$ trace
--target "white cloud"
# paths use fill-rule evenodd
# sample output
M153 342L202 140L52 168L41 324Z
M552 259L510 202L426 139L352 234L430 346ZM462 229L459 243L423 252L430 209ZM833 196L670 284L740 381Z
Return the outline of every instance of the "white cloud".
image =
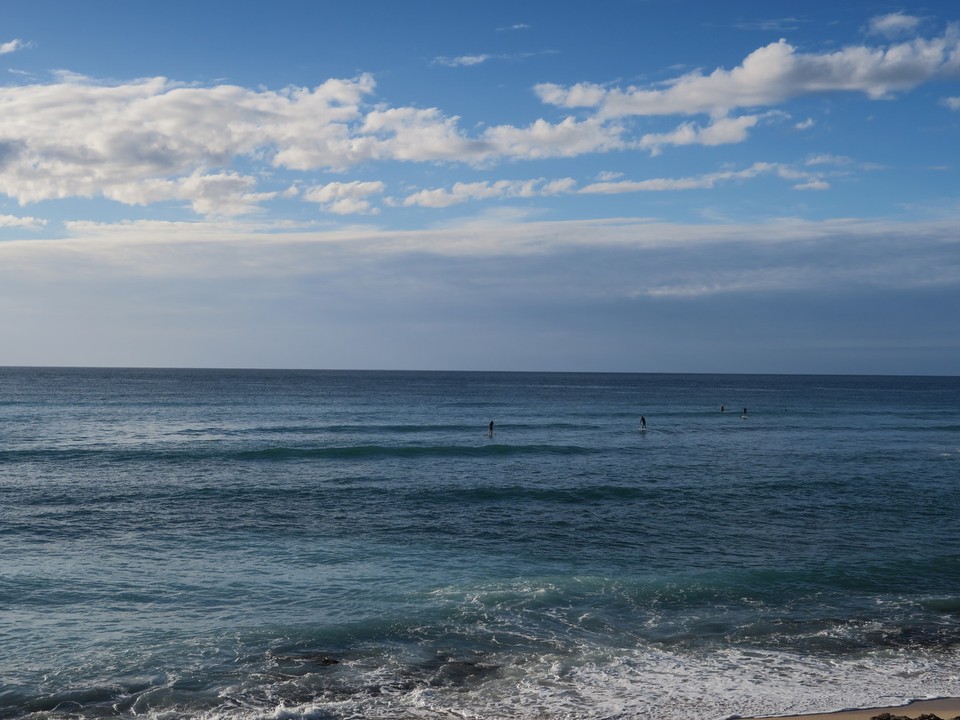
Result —
M471 54L452 57L444 56L435 57L432 63L449 67L466 67L483 64L492 61L516 61L538 56L557 54L553 49L535 52L508 53L494 54L485 53L477 54Z
M544 197L570 193L577 183L571 178L564 178L550 181L542 178L533 180L502 180L493 182L455 183L450 190L442 188L424 190L411 194L403 200L403 205L441 208L475 200Z
M31 216L22 216L0 215L0 228L8 228L12 227L17 228L36 229L46 225L47 221L43 219L39 219Z
M758 116L745 115L736 118L723 117L717 118L709 126L701 127L694 123L683 123L670 133L644 135L639 142L640 148L648 149L656 156L664 145L699 145L710 146L739 143L746 139L749 129L757 125Z
M534 91L543 103L566 108L596 107L602 104L610 91L600 85L589 83L579 83L569 87L565 87L551 83L542 83L534 86Z
M29 44L20 39L15 39L8 42L0 43L0 55L12 53L20 50L29 47Z
M256 192L256 179L231 172L207 174L197 170L190 175L172 180L162 179L149 179L138 183L114 186L104 190L104 197L130 205L145 205L167 201L186 201L198 215L231 217L256 212L262 203L275 197L279 193L267 192Z
M433 62L450 67L471 66L481 64L491 59L490 54L476 54L474 55L466 55L455 57L437 57Z
M295 171L345 170L359 163L381 161L487 163L497 160L566 157L625 148L620 126L591 119L566 118L555 124L540 119L525 127L494 126L472 139L458 127L459 119L432 108L364 106L376 86L371 76L365 75L349 80L332 79L312 89L292 88L281 91L255 91L229 84L210 87L184 86L161 77L108 86L77 77L47 85L0 87L0 99L5 111L0 117L0 191L23 204L65 197L104 197L130 204L185 200L197 213L230 215L256 210L259 203L277 196L275 192L257 192L257 180L230 169L236 159L247 159ZM336 211L362 208L343 199L331 205Z
M794 189L799 190L813 190L820 191L830 189L831 185L827 182L819 179L815 179L807 182L798 184L794 186Z
M805 130L815 126L815 122L812 118L808 118L805 120L795 124L795 129L800 130Z
M759 162L741 170L730 170L678 178L653 178L639 181L627 180L598 182L583 187L577 191L582 194L617 194L637 192L654 192L711 189L722 183L747 180L766 175L774 175L786 180L801 180L809 184L823 182L818 176L808 173L795 170L783 164Z
M354 139L355 146L365 148L366 159L421 161L460 161L479 160L488 154L484 144L466 137L457 126L459 118L445 116L436 108L422 109L405 107L371 111L367 114Z
M947 107L952 110L960 110L960 97L949 97L943 99L943 104Z
M648 116L704 113L720 117L735 109L776 105L794 97L814 93L843 91L864 93L873 98L883 98L894 92L909 89L939 76L956 74L960 69L960 30L952 24L942 36L927 40L919 39L884 47L853 46L822 54L802 53L784 40L760 48L749 54L740 65L730 70L719 68L708 74L693 72L675 79L662 88L643 88L609 89L596 84L584 83L566 87L553 84L539 84L535 89L542 102L566 108L595 107L601 117Z
M622 173L600 173L598 181L579 188L573 178L487 181L468 183L458 182L449 188L436 188L420 190L403 199L402 205L441 208L478 200L542 197L571 194L598 195L609 195L642 192L682 191L700 189L711 189L723 183L748 180L767 175L801 183L793 186L798 189L825 189L830 187L819 175L794 169L784 164L759 162L740 170L730 170L678 178L652 178L644 180L621 180Z
M303 197L307 201L319 203L328 212L341 215L350 214L375 214L379 212L378 208L373 208L369 200L370 196L383 193L384 183L377 181L369 181L365 182L355 181L346 183L336 182L310 188L304 192Z
M573 157L587 153L604 152L625 148L622 127L605 123L597 119L577 120L571 116L555 124L539 119L523 129L513 126L498 126L489 128L482 134L482 139L488 146L487 157L499 156L517 159L535 159L557 157Z
M829 165L833 165L844 166L853 163L852 159L846 156L841 156L830 154L817 154L807 158L804 164L808 166Z
M94 84L94 80L89 76L64 69L57 69L52 72L53 75L59 83L70 84Z
M159 77L111 87L80 82L0 88L0 100L6 110L0 117L0 156L4 161L0 179L0 191L24 204L52 198L103 196L135 204L154 201L152 197L190 199L197 212L233 213L240 209L234 201L238 192L246 193L243 203L252 208L251 181L230 173L208 172L204 168L227 168L236 157L265 155L274 165L301 169L347 165L371 154L351 134L350 124L360 117L358 102L374 88L372 79L366 76L351 81L331 80L312 90L292 89L281 92L256 92L235 86L185 87ZM216 207L212 197L233 197L227 207ZM185 196L191 190L198 192L195 198Z
M637 181L626 180L597 182L586 186L578 190L582 194L620 194L638 192L650 192L712 188L718 180L709 176L699 176L701 177L677 178L655 178Z
M231 215L253 212L270 199L290 196L292 178L275 178L283 187L260 187L273 181L272 171L344 171L362 164L387 161L461 163L481 167L497 162L559 158L642 148L655 154L672 145L716 146L743 142L766 114L734 111L738 108L768 106L805 93L846 90L878 97L960 70L960 29L952 25L942 36L880 47L855 46L824 54L803 54L784 41L757 49L733 69L688 73L660 87L616 89L594 84L536 86L536 94L549 105L594 109L585 117L540 118L525 125L497 125L470 133L461 128L459 117L431 108L374 104L375 80L367 74L348 79L331 79L312 88L292 87L274 91L227 85L205 86L187 85L159 77L109 85L66 71L57 72L53 83L0 87L0 193L24 204L67 197L104 198L135 205L172 201L186 203L198 214ZM666 131L640 134L618 119L631 115L663 116L707 114L709 121L685 121ZM369 198L344 197L326 202L332 212L370 212ZM458 62L475 62L497 56L464 56ZM946 98L945 106L958 109L960 99Z
M292 88L281 91L255 91L235 86L191 87L156 78L105 87L78 76L48 85L0 87L4 112L0 117L0 191L23 204L56 198L101 196L134 205L173 199L188 200L198 213L227 214L256 209L257 203L276 196L272 193L255 193L254 181L229 170L235 159L245 158L296 171L325 169L344 170L359 163L377 160L483 162L499 154L544 156L544 143L557 142L559 155L578 151L568 144L579 129L568 124L554 127L553 139L541 137L553 127L546 124L518 130L510 143L505 136L509 128L496 129L500 150L485 139L471 139L459 130L457 117L446 117L436 108L386 107L365 108L362 102L376 87L371 76L365 75L351 80L332 79L312 89Z
M584 187L578 191L582 194L617 194L637 192L654 192L712 188L721 182L754 178L760 174L769 173L777 170L778 166L766 163L757 163L749 168L737 171L726 171L695 176L678 178L655 178L638 181L627 180L598 182Z
M868 30L871 34L893 37L899 35L912 32L917 29L921 22L920 18L913 16L905 15L902 11L872 18L869 23Z

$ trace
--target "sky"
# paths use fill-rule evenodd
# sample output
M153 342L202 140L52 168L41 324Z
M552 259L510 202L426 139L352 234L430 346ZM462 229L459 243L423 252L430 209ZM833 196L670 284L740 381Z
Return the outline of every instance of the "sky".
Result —
M0 365L960 375L960 2L672 0L507 2L166 0L162 2L6 0L0 6Z

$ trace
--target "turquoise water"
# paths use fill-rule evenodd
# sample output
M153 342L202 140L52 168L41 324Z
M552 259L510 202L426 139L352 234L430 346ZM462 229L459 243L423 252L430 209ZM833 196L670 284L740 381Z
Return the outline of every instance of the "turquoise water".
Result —
M0 369L0 717L85 718L141 715L152 718L719 718L889 704L960 693L960 378L32 369Z

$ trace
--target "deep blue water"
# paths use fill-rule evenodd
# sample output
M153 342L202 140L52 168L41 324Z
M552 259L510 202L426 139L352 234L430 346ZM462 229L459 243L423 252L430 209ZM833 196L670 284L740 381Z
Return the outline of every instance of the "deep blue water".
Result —
M960 692L960 378L685 375L57 369L0 368L0 717L79 718L143 715L152 718L718 718L889 704Z

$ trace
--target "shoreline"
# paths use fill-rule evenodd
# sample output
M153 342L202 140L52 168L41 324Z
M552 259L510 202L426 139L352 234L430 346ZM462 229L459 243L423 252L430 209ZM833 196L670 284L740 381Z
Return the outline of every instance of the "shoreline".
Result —
M915 700L903 705L873 707L875 708L841 710L823 713L798 714L775 716L761 716L745 720L870 720L878 715L887 713L893 716L916 718L921 715L928 714L935 714L943 720L952 720L960 716L960 697L951 697L928 700Z

